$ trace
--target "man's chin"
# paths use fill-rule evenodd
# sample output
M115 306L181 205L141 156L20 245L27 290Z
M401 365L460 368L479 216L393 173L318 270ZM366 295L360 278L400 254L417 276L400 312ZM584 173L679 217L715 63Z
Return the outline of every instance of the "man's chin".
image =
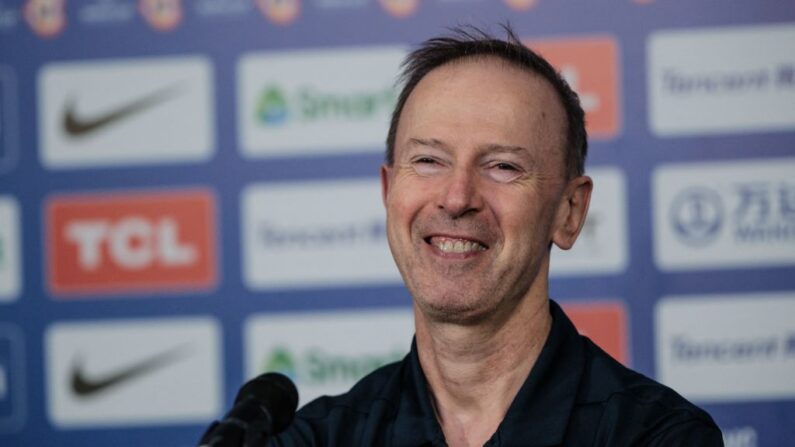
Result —
M435 299L419 299L417 304L425 319L431 322L439 324L452 324L466 326L476 325L488 319L492 316L495 311L495 306L485 300L473 299L472 298L465 300L459 298L453 299L442 297L438 297Z

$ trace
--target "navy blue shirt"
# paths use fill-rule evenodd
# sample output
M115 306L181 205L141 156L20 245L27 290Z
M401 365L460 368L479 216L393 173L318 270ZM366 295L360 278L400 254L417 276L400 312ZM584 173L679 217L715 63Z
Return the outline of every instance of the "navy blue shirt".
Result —
M573 325L557 304L551 301L550 306L553 322L549 336L533 368L511 404L504 419L485 446L723 446L721 432L709 415L686 400L671 389L628 369L616 361L585 337L579 335ZM299 411L293 424L269 445L283 446L445 446L445 438L431 405L426 379L421 368L415 342L405 360L382 367L361 380L347 394L331 397L325 396L312 401Z

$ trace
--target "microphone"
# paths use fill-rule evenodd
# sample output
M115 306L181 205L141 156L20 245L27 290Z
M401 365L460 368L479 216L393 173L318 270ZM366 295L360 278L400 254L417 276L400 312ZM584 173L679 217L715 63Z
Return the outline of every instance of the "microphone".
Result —
M271 437L286 429L293 420L298 402L298 392L292 381L282 374L270 372L260 375L243 385L236 396L233 407L220 422L215 420L204 434L199 442L199 447L245 447L262 446Z

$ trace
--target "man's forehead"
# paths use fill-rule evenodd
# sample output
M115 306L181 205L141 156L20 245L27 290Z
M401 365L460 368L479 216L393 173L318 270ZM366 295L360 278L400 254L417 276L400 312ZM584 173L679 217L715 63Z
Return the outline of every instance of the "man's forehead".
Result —
M563 148L565 143L566 123L565 112L553 86L540 75L509 61L492 56L462 58L440 66L429 72L418 84L409 97L400 117L398 145L417 144L440 147L448 142L434 134L416 133L442 121L453 122L458 118L470 118L471 114L483 119L468 127L461 128L461 133L469 134L491 125L493 129L505 132L505 138L477 142L479 146L490 145L493 150L512 151L538 147L539 139L547 139L553 146ZM521 140L513 138L516 133L526 133L528 138ZM535 129L536 135L528 134L528 129Z

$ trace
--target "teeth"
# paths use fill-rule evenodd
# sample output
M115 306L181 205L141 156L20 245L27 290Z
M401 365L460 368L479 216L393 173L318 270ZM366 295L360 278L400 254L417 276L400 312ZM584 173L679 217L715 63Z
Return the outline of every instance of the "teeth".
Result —
M485 247L476 242L460 240L442 239L433 238L433 244L443 252L448 253L466 253L485 250Z

